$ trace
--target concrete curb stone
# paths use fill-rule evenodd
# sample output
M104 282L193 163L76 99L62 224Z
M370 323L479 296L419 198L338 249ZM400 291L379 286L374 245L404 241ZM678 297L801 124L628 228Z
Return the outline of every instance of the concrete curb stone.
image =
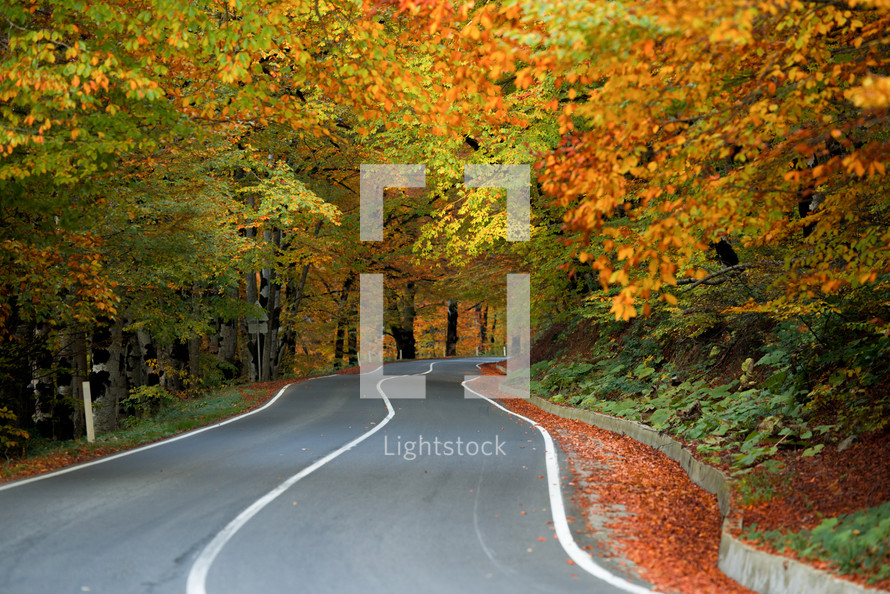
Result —
M661 451L681 465L694 483L705 490L716 495L723 520L718 562L719 568L729 577L744 586L762 594L890 594L883 590L870 589L839 578L798 561L758 550L738 540L728 532L726 524L730 509L730 494L729 479L721 471L697 460L677 441L644 424L591 411L558 405L536 396L531 396L529 401L546 412L568 419L578 420L606 430L621 434Z

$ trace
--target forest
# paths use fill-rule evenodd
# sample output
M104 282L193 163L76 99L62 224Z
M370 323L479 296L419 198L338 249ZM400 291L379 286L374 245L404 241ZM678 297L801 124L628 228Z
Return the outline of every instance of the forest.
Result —
M89 381L100 434L228 385L298 377L357 365L359 280L362 273L385 275L387 359L504 354L506 273L531 274L534 390L559 402L634 418L687 437L743 475L787 451L810 458L828 445L887 430L890 413L890 208L890 3L886 0L601 1L293 0L12 1L0 9L0 449L9 462L39 444L84 436L82 384ZM531 164L530 241L507 241L504 192L464 185L464 170L474 164ZM424 164L426 187L385 190L383 241L360 241L359 195L362 164Z

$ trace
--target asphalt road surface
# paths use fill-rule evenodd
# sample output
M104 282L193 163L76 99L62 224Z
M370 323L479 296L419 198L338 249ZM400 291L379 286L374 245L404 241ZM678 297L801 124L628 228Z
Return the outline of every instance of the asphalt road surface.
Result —
M358 376L331 376L293 385L263 409L229 422L107 460L0 487L0 593L156 593L198 594L303 592L602 592L644 591L601 569L564 531L566 525L560 488L566 488L552 451L548 469L546 438L538 429L484 399L466 399L461 383L481 359L390 363L372 398L360 398ZM425 399L389 399L388 376L425 373Z

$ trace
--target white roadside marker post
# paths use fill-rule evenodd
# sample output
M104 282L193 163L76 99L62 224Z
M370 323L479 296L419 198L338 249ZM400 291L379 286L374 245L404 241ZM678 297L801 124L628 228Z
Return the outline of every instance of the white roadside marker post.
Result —
M82 384L85 418L87 437L87 441L91 443L95 441L95 435L90 386L89 381L84 381Z

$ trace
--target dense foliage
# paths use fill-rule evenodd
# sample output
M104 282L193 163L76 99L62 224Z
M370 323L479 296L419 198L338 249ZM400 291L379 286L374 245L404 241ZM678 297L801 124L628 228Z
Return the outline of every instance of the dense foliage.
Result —
M386 273L388 354L412 356L483 352L502 349L505 272L525 270L533 274L533 318L539 325L583 299L585 315L604 323L646 314L653 338L566 372L573 378L595 373L598 385L583 401L606 397L600 408L622 414L616 395L643 395L653 423L715 440L741 439L740 464L756 463L772 448L758 424L763 416L780 419L770 431L786 445L807 442L824 427L883 427L887 402L873 399L886 385L890 220L886 167L890 97L890 6L879 0L704 3L696 0L544 3L507 0L485 4L390 0L346 4L295 0L11 3L0 9L0 193L0 405L3 448L12 453L33 431L48 438L81 434L80 384L91 380L103 431L156 410L167 401L239 378L265 380L319 366L355 363L359 274ZM684 337L715 333L735 337L761 333L745 377L716 390L707 373L657 393L654 378L673 373L664 350ZM534 163L531 242L505 242L503 193L463 186L463 166L475 163ZM425 163L428 177L425 190L386 190L385 242L358 242L358 171L360 163ZM833 419L787 424L781 419L829 409ZM697 402L705 402L694 423L682 417Z

